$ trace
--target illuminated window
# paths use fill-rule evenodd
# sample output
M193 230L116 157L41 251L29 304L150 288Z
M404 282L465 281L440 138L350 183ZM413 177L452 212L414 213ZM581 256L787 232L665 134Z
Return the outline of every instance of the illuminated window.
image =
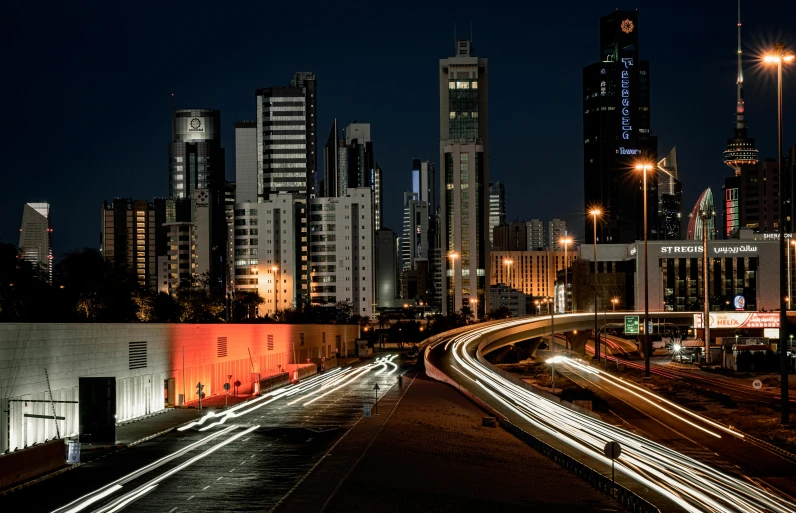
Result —
M459 89L469 89L470 85L471 84L467 81L457 81L456 84L456 88Z
M455 119L456 115L456 112L454 111L450 111L450 119Z
M454 81L449 81L449 89L455 89L456 85L456 82Z

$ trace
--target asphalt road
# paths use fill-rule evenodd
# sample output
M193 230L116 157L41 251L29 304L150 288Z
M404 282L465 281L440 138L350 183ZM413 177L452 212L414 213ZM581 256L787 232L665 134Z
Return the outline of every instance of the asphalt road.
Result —
M88 463L80 467L12 494L0 501L0 511L110 512L127 511L175 513L179 512L268 511L287 493L342 434L363 415L363 403L373 403L377 391L380 397L395 383L402 370L393 358L389 363L383 358L351 367L332 370L224 411L226 416L213 416L217 409L201 423L182 431L176 431Z

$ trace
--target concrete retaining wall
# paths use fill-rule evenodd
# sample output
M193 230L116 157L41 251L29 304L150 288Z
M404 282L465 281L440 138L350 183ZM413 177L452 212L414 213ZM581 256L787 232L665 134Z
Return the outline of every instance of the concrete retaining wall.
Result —
M115 377L117 389L117 421L121 422L157 411L178 403L179 395L184 394L189 401L195 398L197 382L203 382L205 395L221 394L229 376L241 382L240 392L249 393L260 376L277 374L295 361L332 356L336 347L340 355L353 354L359 326L347 325L222 324L30 324L0 323L0 451L28 446L56 436L55 420L25 417L26 414L52 415L44 369L48 370L54 401L78 401L78 377ZM57 421L62 438L78 435L78 404L55 403L56 415L66 419ZM39 403L10 402L10 414L6 413L9 399L48 401Z

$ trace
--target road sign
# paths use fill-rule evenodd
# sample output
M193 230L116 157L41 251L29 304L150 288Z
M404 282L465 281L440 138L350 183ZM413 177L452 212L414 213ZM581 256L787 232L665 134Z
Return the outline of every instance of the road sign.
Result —
M78 441L71 440L68 442L67 463L70 464L75 464L80 462L80 442Z
M759 379L755 379L752 384L754 389L757 390L761 389L762 387L762 383Z
M196 394L199 396L199 409L201 412L202 408L202 400L204 396L203 390L204 386L201 382L198 382L196 386L197 392Z
M627 334L639 334L639 316L625 316L625 327L624 332Z
M230 389L231 388L229 383L224 383L223 387L225 391L229 391Z
M380 388L378 384L375 384L373 389L375 390L379 390Z
M371 405L367 403L363 404L364 413L364 417L369 418L371 417Z
M621 447L619 443L615 441L610 441L606 443L604 449L604 453L606 457L613 459L618 458L621 454Z

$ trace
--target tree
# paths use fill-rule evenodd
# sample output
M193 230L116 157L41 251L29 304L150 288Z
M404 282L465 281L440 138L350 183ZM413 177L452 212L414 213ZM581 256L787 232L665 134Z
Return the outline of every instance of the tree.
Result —
M264 303L264 299L255 292L245 291L238 291L235 294L232 304L232 318L236 320L251 319L255 319L257 316L257 307Z
M473 317L473 313L471 307L468 305L464 305L459 312L459 324L462 326L470 323Z
M181 317L180 307L175 298L171 295L161 292L152 298L151 303L152 303L153 321L160 322L179 322Z
M56 311L53 296L53 290L47 282L47 277L44 270L22 259L20 252L14 244L6 243L0 243L0 320L4 321L25 322L44 322L50 320Z
M180 322L202 323L207 322L218 322L222 321L221 314L225 311L225 306L222 300L210 296L206 289L196 289L189 287L180 287L176 292L176 301L180 308Z

